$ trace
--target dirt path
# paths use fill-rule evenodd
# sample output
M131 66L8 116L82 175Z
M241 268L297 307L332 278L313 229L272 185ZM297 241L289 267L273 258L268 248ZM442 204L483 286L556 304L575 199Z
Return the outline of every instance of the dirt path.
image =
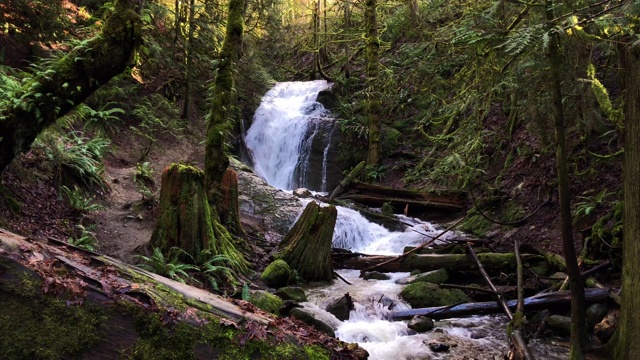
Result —
M157 209L149 202L144 201L143 197L134 180L139 151L135 149L135 145L131 146L122 143L105 161L105 177L111 188L110 192L104 202L105 209L95 215L96 225L96 234L101 252L128 262L134 261L134 255L143 251L143 246L150 240L155 224L155 213ZM198 158L203 151L199 148L198 141L192 136L186 136L182 139L161 142L164 147L153 149L145 161L149 162L154 171L153 176L155 183L153 190L157 199L163 169L172 163L180 161L194 163L199 163Z

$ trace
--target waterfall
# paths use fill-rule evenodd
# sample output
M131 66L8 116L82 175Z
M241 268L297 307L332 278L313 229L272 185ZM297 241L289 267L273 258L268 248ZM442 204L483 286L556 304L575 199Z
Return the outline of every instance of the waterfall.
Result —
M333 129L334 121L329 111L321 104L316 101L319 92L329 88L331 84L323 80L307 82L290 82L278 83L264 96L260 105L255 114L253 122L246 135L245 140L247 147L252 153L254 161L254 171L274 187L286 190L290 190L300 187L307 187L313 190L323 190L321 185L310 186L312 180L316 182L326 179L326 167L320 165L318 169L311 168L310 159L316 138L322 130L327 133L332 133L326 129ZM326 150L330 143L330 138L322 148Z

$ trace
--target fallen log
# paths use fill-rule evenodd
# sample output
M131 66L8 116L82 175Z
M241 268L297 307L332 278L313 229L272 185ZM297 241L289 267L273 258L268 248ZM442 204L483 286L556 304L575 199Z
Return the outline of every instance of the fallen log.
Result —
M390 204L393 208L395 213L404 213L409 216L416 216L432 210L457 211L464 210L467 206L467 197L466 193L457 191L423 191L412 189L399 189L377 185L354 181L349 186L346 192L339 196L340 199L347 199L371 207L380 207L385 203Z
M435 320L442 319L475 315L488 314L494 314L503 311L502 307L495 301L490 301L486 302L467 303L449 307L445 306L393 311L390 312L388 316L390 320L399 320L408 319L418 315L427 316ZM562 292L547 293L542 295L538 295L524 299L524 307L525 311L534 311L552 308L566 308L570 306L571 295L571 291L560 291ZM609 289L604 289L595 288L591 289L585 289L587 303L592 303L602 301L609 298ZM517 307L517 300L510 300L505 303L512 311Z
M376 266L376 270L382 272L410 272L414 270L429 271L444 268L448 270L464 271L477 269L477 264L465 254L412 254L402 259L395 261L389 261L396 259L398 256L376 255L348 255L344 253L335 253L334 260L336 268L363 270ZM480 253L478 256L485 267L491 270L504 270L515 269L516 265L516 256L512 253ZM529 254L522 254L523 261L528 262L534 262L545 261L544 256Z
M338 352L354 359L359 348L338 341L300 323L286 318L275 318L244 301L227 299L200 289L162 277L109 257L76 250L63 244L54 245L33 241L0 229L0 309L0 329L4 335L0 338L0 351L5 359L66 358L109 359L128 357L155 359L168 358L298 359L307 357L310 351L323 358L330 358Z

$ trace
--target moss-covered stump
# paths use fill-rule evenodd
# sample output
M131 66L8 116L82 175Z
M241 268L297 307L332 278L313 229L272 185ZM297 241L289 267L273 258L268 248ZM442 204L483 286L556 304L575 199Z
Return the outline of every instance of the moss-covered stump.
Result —
M283 306L284 302L281 298L266 291L260 290L254 292L250 295L249 302L253 304L259 308L270 313L277 314L279 309Z
M275 288L279 288L288 285L289 280L291 277L291 273L289 265L285 261L281 259L277 259L267 266L267 267L261 275L260 278L267 286Z
M458 289L443 289L435 284L424 282L418 282L409 285L404 288L400 294L402 298L414 308L419 308L439 306L446 306L466 301L467 298L464 292Z
M247 263L240 252L235 248L230 234L220 223L216 217L216 212L212 212L209 206L204 186L204 175L202 171L192 166L181 164L171 164L164 172L162 176L159 206L160 210L154 231L151 238L151 245L160 248L165 255L169 253L172 248L177 247L183 250L194 259L199 259L202 250L209 250L213 254L222 254L231 259L230 266L241 272L247 272Z
M298 220L279 245L280 252L278 256L287 262L292 269L296 270L301 277L307 281L331 281L333 277L333 268L331 258L331 246L337 213L335 206L321 207L315 202L310 202L307 206Z
M301 328L302 324L289 319L275 318L242 301L233 302L210 293L145 271L105 256L95 256L79 250L33 242L0 229L0 309L0 353L3 359L62 359L73 358L96 359L275 359L326 359L345 353L362 354L357 347L337 341L312 328Z
M230 232L239 237L246 238L246 234L243 229L240 221L239 206L238 177L236 172L232 168L227 168L223 176L221 187L222 195L223 199L218 210L221 222Z

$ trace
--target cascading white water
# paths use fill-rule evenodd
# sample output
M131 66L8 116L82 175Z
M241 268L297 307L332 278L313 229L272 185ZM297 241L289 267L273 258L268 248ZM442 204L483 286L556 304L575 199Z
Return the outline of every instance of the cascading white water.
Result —
M455 319L437 322L436 326L440 331L414 335L405 322L390 322L384 319L390 308L401 309L410 307L398 296L402 286L395 283L397 279L409 275L405 273L390 274L392 279L381 281L364 280L359 277L359 271L349 270L338 270L339 274L353 285L335 282L329 286L308 289L309 302L302 304L305 308L334 329L337 337L348 342L357 342L370 353L370 360L475 358L482 359L502 358L506 351L505 320L499 317L485 316L466 319ZM285 190L293 189L302 180L293 178L297 172L303 178L307 172L299 170L304 165L311 142L310 137L316 136L316 130L309 132L309 123L320 118L326 117L326 111L316 100L318 92L331 86L325 81L280 83L265 95L245 139L247 146L253 152L254 170L273 186ZM406 245L417 245L438 234L433 225L401 216L402 221L411 225L405 232L392 232L379 225L369 222L359 212L343 207L337 207L338 213L332 245L363 253L385 255L400 254ZM355 301L355 307L347 321L340 321L324 310L328 303L340 297L348 292ZM437 353L430 350L428 346L431 342L453 344L451 352ZM561 359L565 353L538 352L546 346L536 349L538 358ZM322 187L326 186L326 164L328 151L325 147L322 162L323 172ZM443 240L456 235L448 234ZM311 200L301 200L304 205Z
M319 92L328 88L332 85L323 80L308 82L285 82L276 84L263 98L261 103L255 114L253 122L245 137L246 146L251 150L254 161L254 171L261 176L272 186L286 190L291 190L298 185L293 177L304 151L302 144L312 119L327 118L327 110L316 100Z

